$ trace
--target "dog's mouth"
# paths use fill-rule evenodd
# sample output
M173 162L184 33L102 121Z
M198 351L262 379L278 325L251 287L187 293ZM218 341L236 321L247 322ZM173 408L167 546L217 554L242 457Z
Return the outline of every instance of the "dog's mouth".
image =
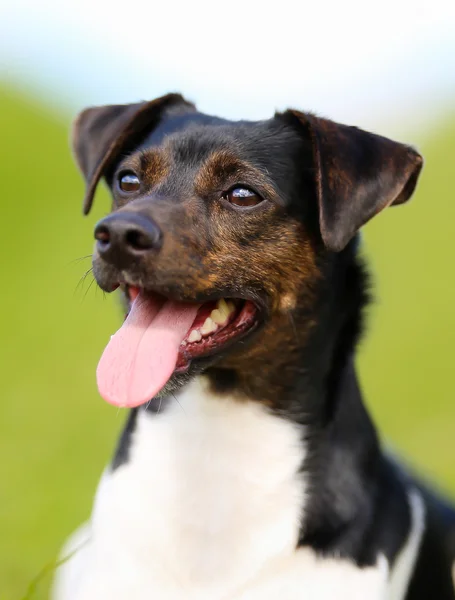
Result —
M178 371L186 370L192 360L198 357L208 356L221 350L232 341L241 337L257 323L257 308L250 300L226 299L222 298L216 302L209 302L202 305L197 312L196 317L180 346L177 367Z
M258 326L260 313L256 304L247 299L224 298L197 304L170 300L158 294L148 292L129 285L126 289L130 300L130 307L123 326L111 339L104 352L97 369L97 378L100 394L106 401L119 406L135 407L148 402L164 387L174 373L186 372L193 360L209 357L222 352Z

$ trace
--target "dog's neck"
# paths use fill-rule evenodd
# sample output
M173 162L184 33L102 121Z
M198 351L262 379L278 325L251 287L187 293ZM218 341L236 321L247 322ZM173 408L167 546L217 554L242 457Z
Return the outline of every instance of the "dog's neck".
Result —
M318 312L312 314L314 326L300 345L289 345L289 337L283 336L284 347L273 349L274 354L262 364L252 364L246 372L251 378L244 381L241 375L224 374L219 371L212 374L212 386L229 391L228 381L234 382L255 400L264 403L281 418L289 419L302 427L302 435L307 446L307 457L302 467L307 475L311 491L306 509L306 525L301 534L300 542L327 551L345 529L350 532L349 523L368 513L370 500L377 492L377 487L388 467L382 456L376 432L363 402L354 365L355 346L361 333L363 311L368 301L368 276L357 254L357 243L352 243L345 251L326 264L317 301ZM294 311L292 325L295 329L294 336L305 330L308 315Z

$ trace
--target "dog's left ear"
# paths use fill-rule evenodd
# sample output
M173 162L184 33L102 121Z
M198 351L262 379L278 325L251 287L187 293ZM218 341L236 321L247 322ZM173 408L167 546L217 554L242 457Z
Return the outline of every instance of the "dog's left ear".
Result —
M332 251L341 251L361 226L386 207L401 204L407 201L414 191L423 163L422 157L411 147L354 127L343 125L294 110L288 110L282 116L304 128L311 141L315 173L320 229L325 246Z
M194 104L186 101L180 94L169 94L151 101L132 104L100 106L86 109L79 114L74 123L72 134L72 143L76 160L83 174L87 184L83 207L84 214L88 214L92 205L95 192L99 181L120 154L134 148L158 123L165 111L172 107L174 112L195 112Z

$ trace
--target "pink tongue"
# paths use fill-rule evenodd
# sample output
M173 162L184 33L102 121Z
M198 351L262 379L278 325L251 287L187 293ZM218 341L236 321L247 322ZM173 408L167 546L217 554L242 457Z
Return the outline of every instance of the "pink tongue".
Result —
M97 381L100 394L107 402L118 406L135 407L147 402L155 396L167 382L175 369L180 345L195 319L199 306L169 301L161 302L139 294L133 303L129 314L122 327L111 339L104 351L97 368Z

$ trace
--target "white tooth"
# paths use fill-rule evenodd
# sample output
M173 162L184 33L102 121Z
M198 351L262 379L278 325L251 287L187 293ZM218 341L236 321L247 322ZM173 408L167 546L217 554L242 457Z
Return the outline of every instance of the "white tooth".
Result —
M226 320L235 309L235 306L232 302L228 301L227 303L225 299L221 299L218 303L218 309L225 318Z
M229 315L236 311L235 305L233 301L227 301L227 304L226 302L229 311Z
M227 314L225 315L229 314L229 310L225 299L223 298L221 298L217 303L217 309L221 312Z
M200 331L203 335L207 335L217 330L217 325L209 316L205 321Z
M201 334L199 330L192 330L189 336L188 337L188 342L191 343L195 342L199 342L202 338Z
M210 317L215 323L219 325L223 325L226 323L228 315L224 312L218 309L214 309L211 313Z

